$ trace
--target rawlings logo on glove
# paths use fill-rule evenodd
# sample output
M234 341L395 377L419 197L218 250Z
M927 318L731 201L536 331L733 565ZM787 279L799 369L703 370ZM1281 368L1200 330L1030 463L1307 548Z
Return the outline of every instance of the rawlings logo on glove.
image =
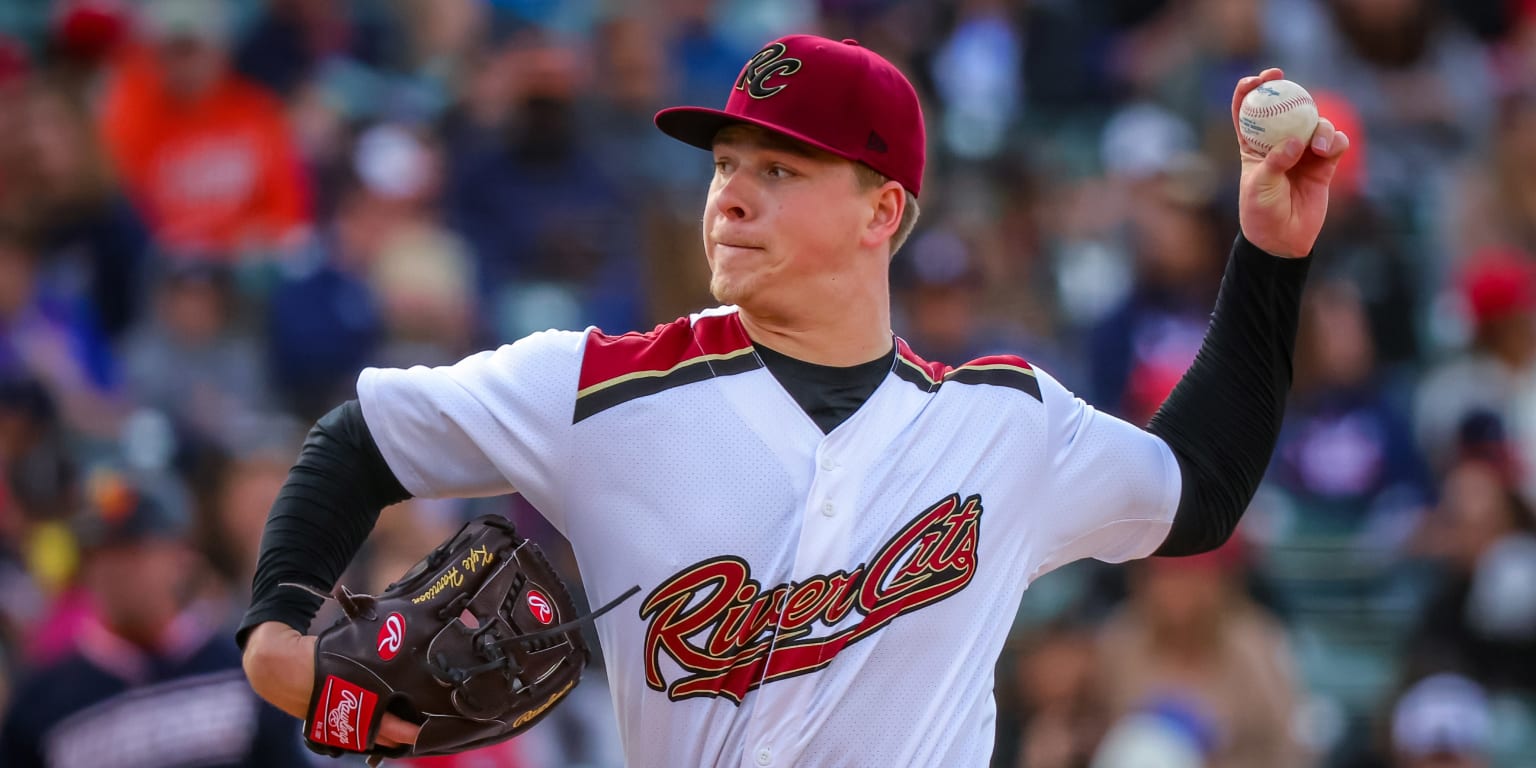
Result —
M638 585L592 615L577 619L566 587L540 551L502 518L489 514L468 523L377 596L356 594L339 585L332 593L345 615L318 637L314 691L304 732L310 749L323 754L368 753L374 766L384 757L441 755L462 752L508 739L534 725L575 687L590 656L580 628L638 591ZM389 750L375 743L379 725L386 711L422 726L415 744Z
M337 677L332 676L327 678L319 703L310 719L313 725L308 731L310 739L325 745L345 750L362 751L367 747L354 737L366 721L371 721L377 700L376 695Z
M404 620L399 613L392 613L386 620L380 632L377 650L381 659L385 661L390 661L397 655L403 643L404 625Z

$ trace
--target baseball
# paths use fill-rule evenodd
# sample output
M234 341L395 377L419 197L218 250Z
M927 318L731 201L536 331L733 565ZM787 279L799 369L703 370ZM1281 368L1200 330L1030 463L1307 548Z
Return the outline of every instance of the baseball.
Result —
M1317 108L1310 94L1301 86L1294 82L1282 79L1263 83L1245 96L1240 106L1239 123L1241 133L1248 145L1261 156L1288 139L1293 137L1305 142L1309 142L1319 120Z

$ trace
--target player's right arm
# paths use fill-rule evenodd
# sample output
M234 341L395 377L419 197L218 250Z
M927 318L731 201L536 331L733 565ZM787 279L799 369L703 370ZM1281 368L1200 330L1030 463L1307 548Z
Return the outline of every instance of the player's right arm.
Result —
M382 457L355 400L338 407L318 421L309 434L299 456L270 511L264 530L253 586L251 604L235 637L243 650L243 667L253 690L280 710L304 719L314 683L315 637L305 634L321 602L310 592L284 585L301 584L324 591L336 582L370 533L382 508L410 497ZM413 741L415 728L386 714L380 740L402 743Z
M341 405L316 423L268 515L253 582L251 604L236 635L244 650L243 664L254 691L280 709L302 719L306 713L313 685L315 638L306 634L321 600L296 584L326 593L336 582L369 535L382 509L412 496L485 496L520 491L560 528L558 494L553 490L576 393L575 384L583 334L548 332L440 368L369 369L359 378L358 400ZM414 738L415 727L387 715L381 733L384 739L403 743Z

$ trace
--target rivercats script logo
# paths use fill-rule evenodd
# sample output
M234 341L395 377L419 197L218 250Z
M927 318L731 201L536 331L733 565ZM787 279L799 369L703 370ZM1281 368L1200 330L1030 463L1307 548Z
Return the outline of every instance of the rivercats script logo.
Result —
M648 622L645 651L647 684L654 690L665 691L671 700L719 696L740 704L746 693L765 683L825 668L845 646L862 640L900 616L955 594L970 582L977 568L978 524L983 510L979 494L963 499L954 493L921 513L883 545L869 561L847 570L766 588L751 577L750 564L733 555L702 560L663 583L648 595L639 612ZM662 652L690 673L667 683L659 669ZM855 611L861 620L829 634L816 635L816 629L834 627Z

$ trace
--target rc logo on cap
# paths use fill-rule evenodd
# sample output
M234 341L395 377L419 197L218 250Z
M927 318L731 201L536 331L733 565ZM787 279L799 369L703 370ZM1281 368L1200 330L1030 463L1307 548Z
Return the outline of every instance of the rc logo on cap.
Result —
M784 89L787 83L769 86L768 79L780 75L787 76L799 71L803 63L800 59L786 57L787 46L780 42L774 42L762 49L749 60L734 85L737 90L746 90L749 95L756 99L763 99L773 95Z

